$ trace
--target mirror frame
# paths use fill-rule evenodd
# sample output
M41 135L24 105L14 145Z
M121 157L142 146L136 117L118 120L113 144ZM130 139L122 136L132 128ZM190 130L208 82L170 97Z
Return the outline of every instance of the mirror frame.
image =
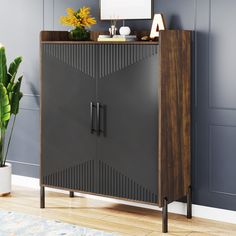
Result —
M104 21L117 20L126 20L124 21L133 20L152 20L154 16L154 0L151 0L151 17L149 18L145 18L129 19L101 19L101 1L103 0L99 0L99 15L100 21Z

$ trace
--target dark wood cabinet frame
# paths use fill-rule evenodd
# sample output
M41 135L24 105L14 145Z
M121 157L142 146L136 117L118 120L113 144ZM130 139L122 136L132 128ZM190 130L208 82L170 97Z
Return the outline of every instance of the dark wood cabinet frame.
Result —
M190 141L191 113L191 99L190 95L191 87L191 32L179 30L166 30L160 32L160 37L159 42L127 42L127 44L135 44L139 45L148 44L159 44L159 65L160 69L158 90L159 98L158 132L158 154L157 158L158 162L158 202L155 204L162 208L163 231L165 234L168 230L168 204L186 197L187 199L187 218L192 218L192 209L191 170L191 145ZM41 45L49 43L84 44L102 44L104 43L95 41L100 32L92 32L91 37L92 41L86 42L80 42L70 41L68 37L68 32L58 31L42 31L40 37ZM40 208L45 208L45 187L56 187L45 185L42 181L42 169L41 172L41 194ZM80 191L76 189L65 189L70 191L70 197L74 197L74 191ZM126 43L111 42L110 44L126 44ZM41 118L41 133L44 132ZM41 104L43 104L43 98L41 95ZM43 107L41 105L41 115L43 111ZM41 153L41 162L42 158L43 153Z

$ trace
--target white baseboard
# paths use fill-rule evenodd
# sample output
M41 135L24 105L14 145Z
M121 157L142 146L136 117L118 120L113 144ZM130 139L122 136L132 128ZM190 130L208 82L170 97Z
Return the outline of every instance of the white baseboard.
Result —
M193 204L192 209L192 213L194 217L204 218L207 219L230 223L236 224L236 211L233 211L215 208L202 206ZM109 202L128 205L133 206L156 210L161 210L161 208L155 206L144 204L127 201L114 199L112 198L101 197L92 195L76 193L75 195L93 199L106 201ZM12 181L13 185L18 186L26 187L35 189L39 189L39 179L21 176L15 175L12 176ZM174 202L168 205L168 212L184 215L186 215L186 203ZM58 190L54 189L50 189L50 191L52 191L66 193L66 191Z

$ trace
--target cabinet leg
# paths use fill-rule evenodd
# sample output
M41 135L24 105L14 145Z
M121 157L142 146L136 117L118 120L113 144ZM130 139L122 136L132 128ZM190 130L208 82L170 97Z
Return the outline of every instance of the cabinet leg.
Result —
M187 218L190 219L192 218L192 190L191 185L188 189L187 198Z
M168 231L168 202L167 198L164 198L163 203L164 203L162 211L162 231L163 233L167 233Z
M40 208L45 208L45 188L46 187L42 186L40 188Z
M71 190L69 195L71 199L72 198L74 197L74 192L72 191Z

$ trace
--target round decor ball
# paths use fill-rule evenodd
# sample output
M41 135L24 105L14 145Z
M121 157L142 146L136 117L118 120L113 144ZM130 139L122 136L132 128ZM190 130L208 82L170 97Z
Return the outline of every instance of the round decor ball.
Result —
M125 36L130 35L131 31L132 30L128 27L126 26L122 26L124 27L121 27L119 31L120 33L120 35Z

